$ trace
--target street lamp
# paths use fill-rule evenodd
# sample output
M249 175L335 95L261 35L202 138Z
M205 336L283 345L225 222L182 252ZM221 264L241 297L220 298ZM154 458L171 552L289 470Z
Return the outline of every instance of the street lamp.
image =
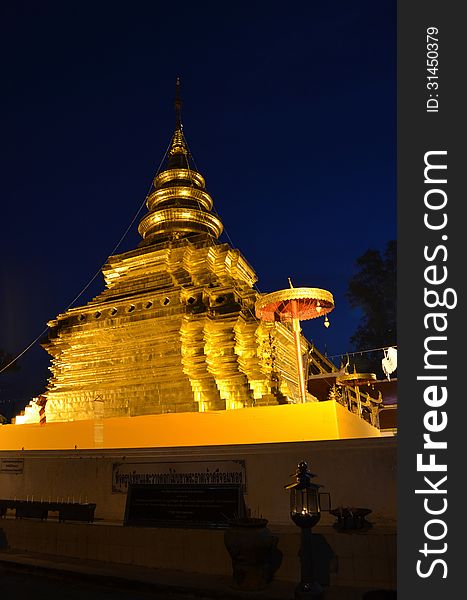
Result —
M290 513L292 521L301 529L301 542L299 554L301 569L301 579L295 590L295 600L308 600L321 598L323 591L319 583L314 579L313 570L312 543L312 527L317 524L321 517L320 496L319 491L320 485L312 483L311 479L316 476L308 470L308 465L304 460L298 464L294 482L285 486L285 490L290 490Z

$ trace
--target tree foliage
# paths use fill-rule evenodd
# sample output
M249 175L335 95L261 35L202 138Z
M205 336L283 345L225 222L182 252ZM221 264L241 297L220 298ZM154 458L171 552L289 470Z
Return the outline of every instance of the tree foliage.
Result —
M396 240L388 241L383 255L380 251L370 249L357 259L358 272L349 280L347 294L347 298L352 308L359 308L362 312L362 318L350 341L355 350L364 350L396 345L396 325L397 251ZM375 357L368 356L371 362L375 362ZM382 357L379 352L379 364Z

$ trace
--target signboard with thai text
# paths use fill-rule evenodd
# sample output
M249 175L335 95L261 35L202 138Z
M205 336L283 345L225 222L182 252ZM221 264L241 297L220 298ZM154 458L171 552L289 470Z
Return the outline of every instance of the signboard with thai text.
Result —
M12 473L19 474L23 473L24 465L24 459L20 458L2 458L0 461L0 473Z
M127 493L129 485L163 485L167 486L174 485L239 485L244 492L246 488L246 475L245 460L234 461L190 461L165 463L159 462L123 463L114 463L112 473L112 493Z

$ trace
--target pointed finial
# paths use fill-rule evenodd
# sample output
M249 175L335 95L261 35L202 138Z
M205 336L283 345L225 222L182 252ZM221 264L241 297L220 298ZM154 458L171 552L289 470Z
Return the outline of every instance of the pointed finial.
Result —
M181 121L181 111L182 103L180 95L180 77L177 77L176 81L175 100L174 104L176 115L176 121L175 132L174 132L169 151L169 155L171 156L179 154L188 155L188 150L184 139L183 128ZM179 165L180 168L186 168L186 159L184 159L183 165Z
M293 289L293 285L290 277L288 277L288 282L291 289Z
M181 119L181 112L182 104L180 92L180 78L178 75L176 81L175 101L174 103L176 115L176 126L177 130L182 128Z

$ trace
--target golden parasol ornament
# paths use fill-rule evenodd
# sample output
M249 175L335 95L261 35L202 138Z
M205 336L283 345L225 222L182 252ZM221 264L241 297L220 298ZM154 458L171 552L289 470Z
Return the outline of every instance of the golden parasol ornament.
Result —
M347 388L355 387L357 400L358 414L361 415L361 403L360 392L359 387L365 385L369 385L376 380L376 374L372 373L359 373L355 372L340 376L336 380L336 385Z
M350 374L339 376L336 380L336 385L351 387L356 386L369 385L376 380L376 375L373 373L357 373L355 372Z
M301 350L300 335L301 330L300 321L327 315L334 307L334 302L332 294L326 290L306 287L294 288L289 278L290 288L263 295L256 301L255 308L256 316L263 320L272 322L276 321L291 322L293 327L294 340L298 370L298 377L301 403L306 402L306 387Z

